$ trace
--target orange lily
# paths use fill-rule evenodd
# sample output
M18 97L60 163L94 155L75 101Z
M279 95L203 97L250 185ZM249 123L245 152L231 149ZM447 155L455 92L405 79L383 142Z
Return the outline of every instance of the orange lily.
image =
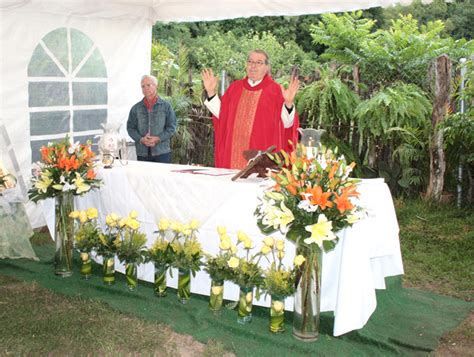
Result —
M86 174L86 178L89 179L94 179L96 176L96 174L94 170L93 169L89 169Z
M333 205L333 204L329 199L331 195L331 192L325 192L323 193L322 189L320 186L316 186L312 188L308 188L304 193L311 194L311 197L309 199L311 204L313 205L317 205L323 210L326 208L334 206ZM304 197L303 193L302 196Z
M353 209L354 207L354 205L350 202L349 197L345 194L338 195L336 194L335 202L340 213L344 213L345 211L349 211Z

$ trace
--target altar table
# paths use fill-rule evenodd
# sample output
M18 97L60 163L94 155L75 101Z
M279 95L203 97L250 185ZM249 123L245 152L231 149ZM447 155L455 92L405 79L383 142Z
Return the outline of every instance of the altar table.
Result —
M269 181L255 177L243 180L230 181L236 170L130 161L128 165L122 166L117 164L111 169L99 169L99 175L104 181L102 188L91 192L82 197L75 197L76 210L95 207L99 210L100 222L105 228L105 215L114 212L125 217L132 209L137 211L142 231L148 235L148 246L152 245L156 237L157 223L162 217L187 223L192 219L198 219L201 223L198 236L204 250L209 253L217 253L219 242L216 226L225 226L230 237L236 242L236 232L241 229L255 241L256 250L260 248L264 236L259 230L254 212ZM398 235L399 230L391 194L383 179L361 180L358 189L360 193L359 203L366 211L366 218L339 233L340 239L334 250L323 254L321 311L333 311L335 318L333 335L338 336L364 326L376 308L376 298L375 289L385 289L385 277L404 274ZM206 272L201 271L192 279L191 292L209 296L210 278ZM153 265L149 263L139 266L138 277L143 280L153 281L154 275ZM239 287L230 282L225 282L224 299L238 301ZM286 245L285 265L291 265L295 254L295 247L289 241ZM45 213L49 226L54 218L51 202L45 205ZM270 298L263 296L259 300L253 299L256 305L269 306ZM177 287L177 274L173 274L174 279L168 276L168 286ZM293 297L288 297L285 304L287 310L293 310ZM119 271L124 271L123 266L116 261ZM276 238L282 238L280 234L272 234Z

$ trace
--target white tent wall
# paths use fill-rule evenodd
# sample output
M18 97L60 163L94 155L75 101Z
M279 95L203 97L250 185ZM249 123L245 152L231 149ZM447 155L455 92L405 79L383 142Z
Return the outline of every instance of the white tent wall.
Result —
M99 51L105 65L106 77L99 80L102 86L106 88L106 101L100 107L102 113L106 113L105 121L125 123L131 106L141 98L140 79L143 74L150 73L151 36L152 22L144 18L124 19L120 16L113 18L85 16L64 15L12 9L1 9L1 32L0 73L1 81L0 94L1 102L0 113L11 141L25 181L29 181L32 158L31 142L32 138L30 125L32 100L29 96L29 85L37 79L29 77L29 65L36 47L48 33L58 29L72 29L87 36ZM50 135L40 129L36 139L51 139L63 137L66 132L76 136L93 136L101 130L84 130L75 132L72 117L68 130L58 132L57 128L52 128L56 131ZM45 225L40 208L30 203L27 209L33 227ZM78 106L73 105L71 93L71 102L61 109L74 113ZM63 81L75 83L76 79L68 79L66 75ZM98 106L86 105L82 109L93 109Z

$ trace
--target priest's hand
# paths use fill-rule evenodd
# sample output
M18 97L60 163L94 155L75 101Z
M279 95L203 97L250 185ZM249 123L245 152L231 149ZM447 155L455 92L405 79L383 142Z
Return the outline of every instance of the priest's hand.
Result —
M292 77L290 81L290 83L287 89L285 89L283 85L280 85L281 87L283 98L284 96L285 105L288 109L293 107L295 97L297 92L299 88L299 81L297 77Z
M204 87L207 93L208 98L212 97L216 94L216 90L218 82L218 77L214 76L212 69L204 69L201 73Z

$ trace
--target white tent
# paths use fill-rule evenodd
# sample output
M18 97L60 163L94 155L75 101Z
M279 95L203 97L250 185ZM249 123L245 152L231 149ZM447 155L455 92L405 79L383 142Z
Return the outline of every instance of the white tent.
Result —
M314 0L158 0L0 0L0 79L0 115L12 144L24 181L29 179L31 163L38 159L38 148L50 140L62 137L67 133L75 139L92 138L101 132L101 122L125 122L131 105L141 98L139 78L150 71L150 58L152 26L157 21L205 21L253 16L296 15L348 11L379 6L387 6L400 1L389 0L336 1ZM43 219L31 205L28 210L33 227L43 225ZM406 0L400 2L406 4L412 1Z

